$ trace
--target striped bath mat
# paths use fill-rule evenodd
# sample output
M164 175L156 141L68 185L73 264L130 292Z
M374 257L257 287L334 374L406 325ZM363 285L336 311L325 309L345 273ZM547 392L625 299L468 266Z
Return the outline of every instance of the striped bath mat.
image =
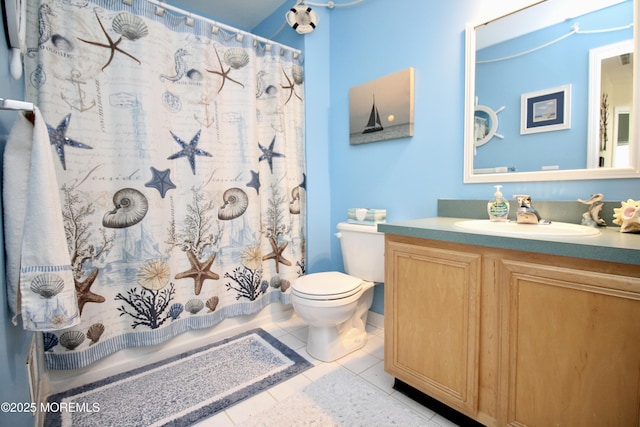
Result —
M185 426L198 422L295 375L311 367L311 363L262 329L255 329L225 340L89 384L50 396L46 404L45 427L62 426L102 427L107 426Z

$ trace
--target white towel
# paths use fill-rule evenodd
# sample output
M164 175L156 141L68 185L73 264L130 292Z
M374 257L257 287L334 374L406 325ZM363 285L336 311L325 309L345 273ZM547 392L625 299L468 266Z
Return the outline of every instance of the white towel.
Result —
M46 124L39 110L34 108L34 124L20 113L8 138L4 153L4 178L3 197L5 244L7 259L7 282L9 303L14 315L13 322L17 325L17 316L21 315L24 329L36 331L48 331L68 328L81 323L69 253L65 235L59 191L57 184L54 160Z

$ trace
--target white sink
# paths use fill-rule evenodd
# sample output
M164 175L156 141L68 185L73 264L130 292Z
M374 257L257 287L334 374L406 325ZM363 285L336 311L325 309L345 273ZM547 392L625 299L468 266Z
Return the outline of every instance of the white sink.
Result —
M595 228L574 224L559 222L552 222L548 224L519 224L515 222L492 222L488 220L462 220L454 223L454 227L475 233L519 237L583 237L596 236L600 234L599 230Z

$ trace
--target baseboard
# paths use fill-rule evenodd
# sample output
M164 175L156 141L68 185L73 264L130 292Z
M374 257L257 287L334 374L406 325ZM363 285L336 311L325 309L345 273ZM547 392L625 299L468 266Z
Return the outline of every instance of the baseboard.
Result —
M413 400L428 408L457 425L468 427L485 427L484 425L446 405L396 378L394 382L393 388L399 392L407 396Z
M367 324L380 329L384 329L384 315L371 311L368 312L367 320Z
M26 369L29 383L30 401L37 409L31 413L34 417L34 426L38 427L42 425L44 421L44 414L40 411L41 403L46 399L45 391L46 387L45 378L43 374L44 370L44 359L42 353L42 344L37 340L41 339L41 334L33 333L26 361Z

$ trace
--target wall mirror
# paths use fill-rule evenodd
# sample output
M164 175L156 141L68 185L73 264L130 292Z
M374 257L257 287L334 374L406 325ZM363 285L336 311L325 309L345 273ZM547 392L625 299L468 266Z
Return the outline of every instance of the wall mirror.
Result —
M640 98L640 81L636 58L639 46L637 28L639 0L531 0L524 8L467 25L466 31L464 183L631 178L640 178L639 102ZM500 112L498 138L480 138L478 128L483 126L481 111Z

